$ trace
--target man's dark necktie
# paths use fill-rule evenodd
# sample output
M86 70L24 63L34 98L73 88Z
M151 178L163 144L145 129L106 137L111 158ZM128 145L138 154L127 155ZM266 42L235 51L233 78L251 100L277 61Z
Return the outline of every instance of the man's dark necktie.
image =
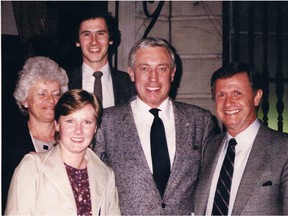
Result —
M233 176L234 167L235 151L235 147L237 143L235 139L233 138L231 139L230 139L229 143L222 167L220 173L215 194L213 207L212 214L213 215L227 215L228 213L230 194L231 185Z
M159 117L158 115L159 109L151 109L148 111L154 115L154 119L151 128L150 136L151 148L152 161L153 169L153 177L158 189L161 196L162 197L163 197L170 173L170 162L167 144L164 126L162 121Z
M97 97L97 98L101 103L102 101L102 89L101 78L103 74L101 71L97 71L93 73L94 78L95 76L94 87L94 93Z

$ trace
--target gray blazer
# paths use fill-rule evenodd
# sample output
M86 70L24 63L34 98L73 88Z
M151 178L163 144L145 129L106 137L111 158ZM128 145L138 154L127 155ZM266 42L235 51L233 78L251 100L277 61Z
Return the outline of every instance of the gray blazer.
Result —
M214 124L210 112L195 106L178 102L173 102L173 106L175 118L176 138L176 152L170 176L163 199L161 198L148 166L140 141L137 131L132 112L130 102L122 106L109 108L104 111L101 126L97 132L95 152L112 167L115 173L116 181L119 197L121 213L124 215L159 215L163 214L172 215L190 215L193 211L192 196L195 184L199 174L200 168L201 149L204 143L209 136L213 134Z
M262 124L255 139L242 179L240 183L233 210L231 215L273 215L288 214L288 134L280 133L273 130L267 127ZM210 139L206 145L205 145L200 179L195 194L195 215L204 215L205 213L211 184L214 172L225 134L222 134Z

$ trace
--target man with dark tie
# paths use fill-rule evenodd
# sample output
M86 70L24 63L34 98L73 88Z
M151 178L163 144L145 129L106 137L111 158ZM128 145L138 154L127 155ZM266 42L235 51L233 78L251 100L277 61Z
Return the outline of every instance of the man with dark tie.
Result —
M110 56L108 56L117 45L119 41L120 34L113 18L113 17L105 13L99 13L88 10L78 15L75 41L76 46L81 48L83 64L70 73L68 70L69 82L69 89L74 89L78 88L83 89L91 93L95 93L97 97L102 103L103 108L122 104L128 101L131 96L135 95L135 88L129 77L129 75L125 72L117 70L111 67L108 60Z
M257 119L257 108L260 104L263 92L261 88L261 76L256 70L246 63L232 63L219 69L212 75L211 84L212 96L216 103L216 111L218 118L222 121L228 132L213 137L205 144L199 182L195 195L195 215L288 215L288 134L277 132L264 125L261 121Z
M190 215L193 211L193 203L192 196L199 173L202 146L208 138L214 132L215 126L210 112L199 107L192 105L173 101L169 96L169 91L176 72L175 54L170 46L165 40L158 38L144 38L137 42L130 51L128 61L128 72L136 87L137 96L131 98L129 102L121 106L109 108L104 111L101 125L96 137L95 153L114 169L119 197L121 213L125 215Z

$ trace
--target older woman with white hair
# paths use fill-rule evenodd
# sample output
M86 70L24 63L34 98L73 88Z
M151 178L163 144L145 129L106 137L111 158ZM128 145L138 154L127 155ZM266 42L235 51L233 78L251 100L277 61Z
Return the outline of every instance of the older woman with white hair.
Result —
M9 151L3 155L3 176L4 186L3 191L7 192L10 180L14 171L14 170L24 156L31 151L42 152L49 150L54 147L55 141L54 107L62 94L68 90L68 78L66 72L54 61L47 57L38 56L30 58L26 61L19 75L15 90L13 95L21 112L25 116L24 120L18 119L11 119L15 125L12 131L9 131L9 140L4 144ZM2 194L2 198L6 199L6 194Z

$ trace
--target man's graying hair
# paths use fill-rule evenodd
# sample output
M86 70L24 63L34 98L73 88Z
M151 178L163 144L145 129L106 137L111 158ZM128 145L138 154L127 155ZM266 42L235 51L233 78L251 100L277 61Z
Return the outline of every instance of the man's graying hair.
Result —
M130 51L128 59L128 66L132 69L134 69L135 57L136 51L142 48L155 47L161 47L166 48L170 55L171 61L171 69L176 67L175 57L175 53L174 49L170 46L168 42L161 38L153 37L147 37L149 38L144 38L140 40L134 45Z

